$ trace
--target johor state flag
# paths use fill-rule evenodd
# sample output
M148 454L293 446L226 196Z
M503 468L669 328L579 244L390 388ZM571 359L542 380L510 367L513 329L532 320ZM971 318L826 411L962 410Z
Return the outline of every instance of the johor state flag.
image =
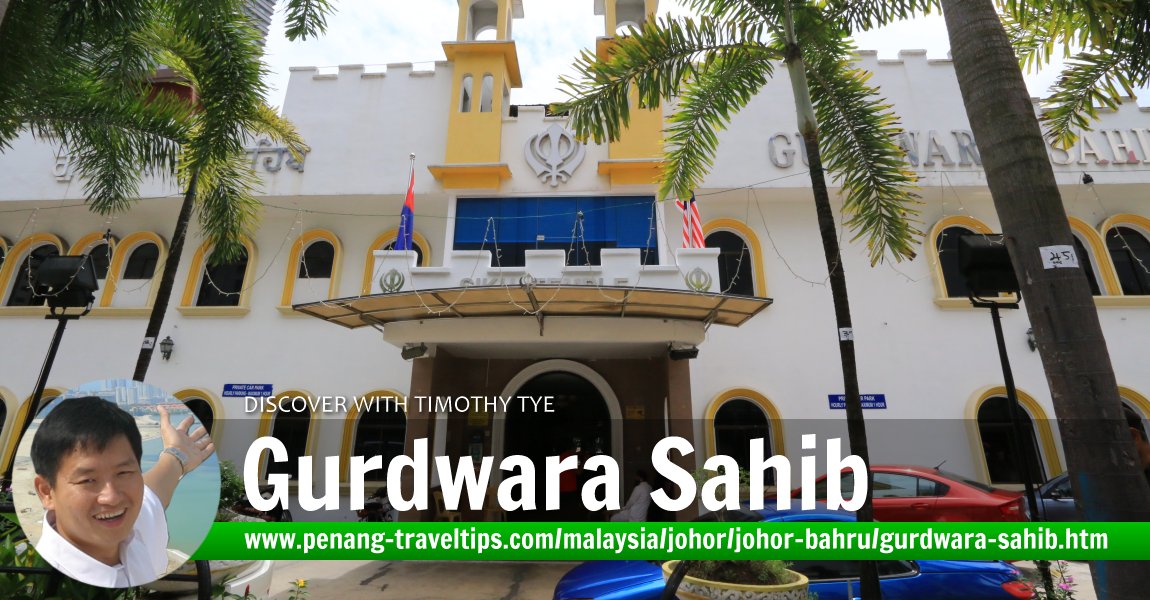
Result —
M401 213L397 239L394 245L394 250L413 250L413 244L412 240L413 232L414 206L414 162L412 162L408 187L405 200Z

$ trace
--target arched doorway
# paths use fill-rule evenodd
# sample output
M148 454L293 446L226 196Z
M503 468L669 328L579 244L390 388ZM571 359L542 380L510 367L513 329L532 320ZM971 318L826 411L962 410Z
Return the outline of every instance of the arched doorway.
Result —
M520 402L512 402L504 416L503 431L503 456L520 455L528 457L536 467L536 511L513 511L508 514L508 520L527 521L559 520L559 511L543 511L545 499L545 457L559 455L573 445L577 447L583 460L602 454L614 456L616 449L614 445L611 412L603 395L595 384L576 373L555 370L535 375L515 391L514 396L526 396L537 399L550 396L552 413L533 409L529 400L526 407ZM598 520L597 516L587 514L584 509L567 517L573 520ZM584 471L578 473L580 484L584 481Z

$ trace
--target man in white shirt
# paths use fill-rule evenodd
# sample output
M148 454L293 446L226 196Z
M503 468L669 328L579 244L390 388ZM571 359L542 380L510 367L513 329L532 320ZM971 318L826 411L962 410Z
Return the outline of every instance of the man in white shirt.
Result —
M618 522L642 522L647 520L647 516L651 501L652 486L648 482L648 473L642 469L638 469L635 476L636 484L631 493L626 504L616 514L611 517L611 521Z
M104 587L130 587L153 581L166 573L168 531L164 512L181 477L208 457L215 448L203 427L190 434L191 417L173 428L166 410L160 406L161 434L165 447L155 465L146 474L141 470L142 440L133 416L98 396L63 400L43 420L33 440L31 455L36 474L34 486L47 513L41 538L34 545L43 559L66 575L81 582Z

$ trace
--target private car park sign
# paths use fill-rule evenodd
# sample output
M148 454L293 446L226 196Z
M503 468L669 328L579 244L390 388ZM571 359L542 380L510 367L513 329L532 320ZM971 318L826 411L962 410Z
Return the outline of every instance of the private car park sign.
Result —
M862 408L867 409L886 409L887 405L886 401L885 394L860 394ZM830 409L846 409L845 394L828 395Z

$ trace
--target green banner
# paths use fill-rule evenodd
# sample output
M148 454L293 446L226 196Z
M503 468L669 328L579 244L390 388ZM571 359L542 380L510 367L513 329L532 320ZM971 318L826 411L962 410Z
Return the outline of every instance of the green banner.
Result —
M433 523L294 523L215 523L194 559L271 559L502 560L741 559L957 559L980 560L1150 560L1150 523L850 523L846 522L756 523Z

